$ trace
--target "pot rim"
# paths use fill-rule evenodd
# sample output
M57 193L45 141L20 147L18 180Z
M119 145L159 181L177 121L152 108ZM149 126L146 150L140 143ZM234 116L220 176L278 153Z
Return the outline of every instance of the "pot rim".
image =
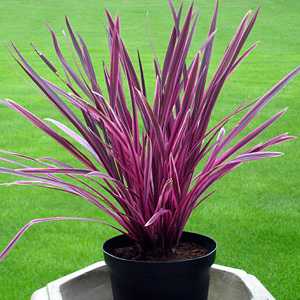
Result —
M124 258L114 255L108 251L108 245L110 241L123 237L128 237L128 236L124 234L113 237L105 241L102 248L104 255L106 255L116 260L120 261L133 263L154 264L171 264L189 262L204 260L212 256L216 253L217 248L217 244L215 240L208 236L199 234L194 232L190 232L184 231L183 234L198 236L199 238L203 238L210 242L213 246L212 247L213 249L206 254L202 256L192 258L182 259L177 259L164 261L154 260L153 261L143 260L128 259Z

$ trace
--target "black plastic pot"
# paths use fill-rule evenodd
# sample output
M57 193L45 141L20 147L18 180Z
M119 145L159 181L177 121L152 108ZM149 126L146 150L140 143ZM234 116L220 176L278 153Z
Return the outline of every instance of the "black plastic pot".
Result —
M105 242L103 248L105 261L110 270L112 288L114 300L207 300L209 284L209 274L210 268L215 259L216 251L216 245L215 241L208 237L193 233L184 232L182 236L182 241L189 241L198 243L208 249L208 254L204 256L186 260L157 262L129 260L117 257L111 254L113 249L130 245L130 241L126 236L122 235L113 238Z

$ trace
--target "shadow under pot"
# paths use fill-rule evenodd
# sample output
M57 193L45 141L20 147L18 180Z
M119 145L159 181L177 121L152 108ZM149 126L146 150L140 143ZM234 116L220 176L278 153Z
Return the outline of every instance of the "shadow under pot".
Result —
M154 261L131 259L122 258L116 255L116 249L119 249L132 246L131 240L126 235L121 235L113 238L105 242L103 247L105 263L109 266L113 296L114 300L181 300L185 299L194 300L207 300L208 296L210 267L214 262L216 254L216 243L211 238L194 233L184 232L181 239L181 243L187 243L196 244L207 250L203 256L184 259L163 261Z

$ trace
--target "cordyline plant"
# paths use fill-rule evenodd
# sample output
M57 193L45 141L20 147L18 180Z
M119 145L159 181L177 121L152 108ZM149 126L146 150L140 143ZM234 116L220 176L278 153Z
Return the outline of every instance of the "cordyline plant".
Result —
M286 109L282 110L241 138L237 137L274 96L300 71L300 66L287 75L265 94L250 104L242 105L211 127L210 120L216 102L225 82L246 57L255 49L256 43L241 53L244 44L255 23L258 13L247 13L238 27L210 81L207 80L217 22L218 2L215 8L207 38L190 64L186 61L197 20L192 4L181 26L182 4L177 11L170 1L174 22L163 65L154 59L156 85L153 97L146 90L143 68L139 54L137 71L120 36L120 19L114 19L107 11L110 58L110 67L104 66L104 77L108 94L106 99L100 87L88 49L82 37L74 32L67 18L66 23L70 44L75 52L75 62L71 65L62 52L56 34L50 29L55 50L65 76L60 74L57 67L38 50L34 48L39 57L64 85L65 89L40 76L30 65L17 48L12 44L15 60L65 118L68 125L52 119L43 120L12 100L2 100L3 104L19 113L68 151L83 166L75 167L52 158L35 158L9 151L1 151L3 161L14 164L16 168L0 168L0 172L26 178L12 183L18 185L33 185L62 191L79 196L110 216L118 223L119 227L111 226L126 234L140 246L141 251L149 251L154 248L166 253L175 249L185 226L194 209L212 193L205 193L213 183L245 162L280 156L279 152L266 151L270 146L294 139L286 133L277 136L251 147L247 145L284 114ZM61 217L51 217L31 221L21 229L0 255L2 260L28 228L36 223L62 220L101 221L96 219ZM226 133L224 127L234 116L243 113L239 121ZM199 162L203 162L203 169L196 175L195 170ZM78 118L78 112L84 117ZM139 127L140 117L143 122ZM50 122L57 130L50 127Z

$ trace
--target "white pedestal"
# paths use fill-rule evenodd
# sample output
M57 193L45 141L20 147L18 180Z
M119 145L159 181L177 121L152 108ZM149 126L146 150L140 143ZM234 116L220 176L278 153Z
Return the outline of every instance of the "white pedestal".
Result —
M63 277L50 283L45 287L35 292L32 296L31 300L112 300L110 282L108 269L104 262L99 262L69 275ZM248 274L242 270L217 265L213 265L211 272L211 276L209 292L209 300L276 300L272 296L255 276Z

